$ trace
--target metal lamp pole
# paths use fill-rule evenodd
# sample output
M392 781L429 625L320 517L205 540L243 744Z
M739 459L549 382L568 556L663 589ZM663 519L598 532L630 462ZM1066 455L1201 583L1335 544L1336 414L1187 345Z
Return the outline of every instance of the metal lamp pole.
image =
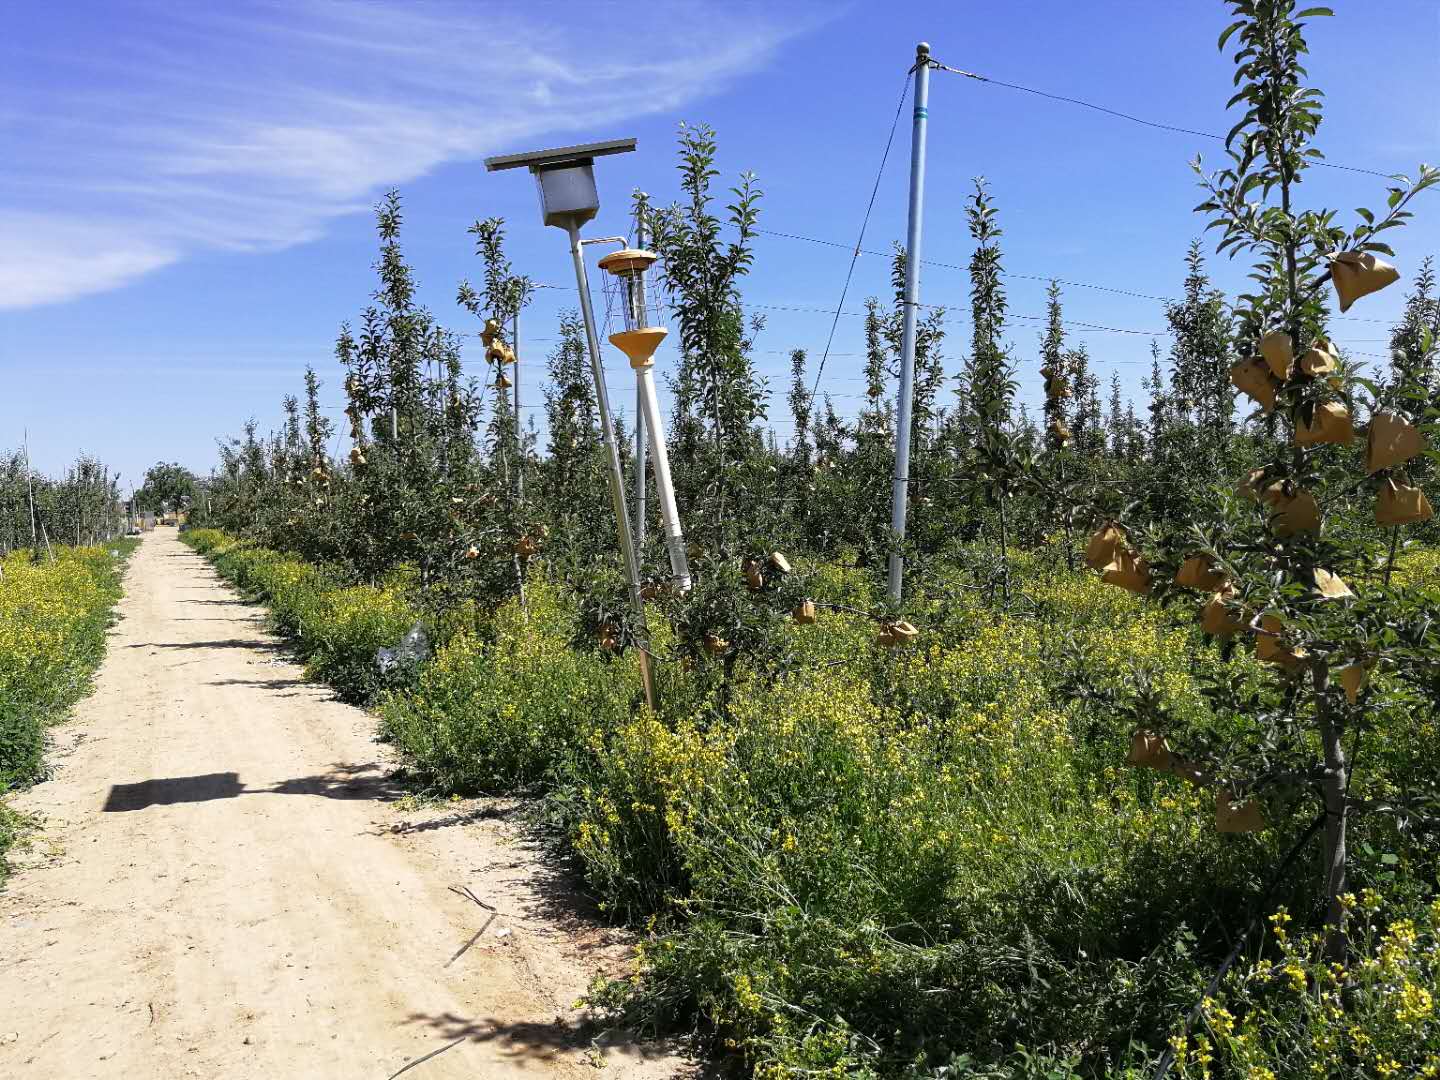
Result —
M896 603L902 598L904 569L903 544L906 532L915 368L916 326L919 291L930 58L929 44L922 42L917 45L915 67L916 82L913 123L905 277L900 388L897 418L895 466L893 479L891 527L896 545L888 563L888 596Z
M630 525L623 470L610 410L583 249L578 224L569 219L566 223L575 271L603 438L607 452L610 494L617 520L622 557L628 580L631 603L636 619L637 649L646 698L652 709L658 707L649 652L638 560Z
M643 550L646 538L647 492L646 462L648 453L647 444L647 432L644 415L643 391L637 387L636 396L636 435L635 526L637 547Z
M690 590L692 583L671 473L651 364L647 362L636 368L638 399L642 407L646 429L651 435L651 456L660 506L665 542L669 559L673 584L682 593Z
M486 158L486 169L491 172L515 168L527 168L536 180L544 224L566 229L575 271L599 415L608 459L608 484L618 529L621 553L628 582L639 662L646 699L652 710L658 706L640 587L639 567L629 516L622 465L610 411L579 226L594 218L600 205L592 167L596 157L634 151L636 142L629 138Z
M644 406L644 389L637 381L636 396L636 481L635 497L636 517L635 526L637 547L643 551L646 533L647 469L647 430ZM638 192L635 216L635 247L642 250L645 246L645 195ZM635 303L643 319L645 300L643 274L635 287L638 294Z
M682 593L691 589L691 579L669 462L667 445L653 376L654 354L668 333L663 327L650 327L644 301L644 273L657 258L654 252L630 248L609 254L599 262L600 267L622 279L625 292L626 330L610 335L609 341L627 355L637 380L637 399L648 435L651 461L674 587Z
M513 378L513 399L514 421L516 425L516 440L518 453L517 468L517 499L523 505L524 501L525 465L524 437L520 414L520 368L519 353L520 349L519 338L519 306L512 317L511 337L512 347L516 356Z

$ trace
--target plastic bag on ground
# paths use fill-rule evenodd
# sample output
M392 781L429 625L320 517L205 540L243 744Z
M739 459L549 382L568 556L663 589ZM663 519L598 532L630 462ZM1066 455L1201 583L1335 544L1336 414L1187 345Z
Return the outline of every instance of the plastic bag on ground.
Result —
M375 661L378 669L382 674L388 674L402 666L412 666L424 662L430 656L430 646L428 636L421 624L415 623L394 648L383 647L377 650Z

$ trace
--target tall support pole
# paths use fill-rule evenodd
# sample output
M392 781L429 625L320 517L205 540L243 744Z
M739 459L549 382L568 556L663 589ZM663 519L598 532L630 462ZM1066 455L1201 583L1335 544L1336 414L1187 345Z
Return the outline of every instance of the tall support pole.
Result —
M637 555L630 525L623 470L618 444L611 416L583 249L578 225L571 217L565 225L570 241L602 433L607 453L609 487L618 528L621 551L627 578L632 608L636 621L637 650L646 699L652 710L658 707L651 662Z
M637 385L636 396L636 427L635 526L637 547L643 551L646 538L647 496L647 476L646 472L648 451L647 442L647 429L644 411L644 399L643 392Z
M692 583L670 467L664 428L659 409L658 396L654 380L653 356L638 368L631 362L637 377L637 402L642 418L641 425L648 435L649 449L673 585L680 592L689 592ZM648 327L644 272L640 271L627 280L627 302L631 305L632 321L636 329ZM637 242L643 247L644 236L642 215Z
M664 438L652 368L647 366L637 372L640 401L643 407L647 429L654 434L651 446L651 455L673 585L681 592L688 592L692 584L674 489L669 467L668 450Z
M513 380L513 401L514 421L516 426L517 452L517 499L522 505L524 501L525 465L524 437L521 425L520 400L519 316L518 306L512 318L511 341L515 356Z
M27 489L27 493L31 531L31 549L33 553L37 549L37 521L34 498L33 476L28 448L28 429L24 430L23 436Z
M637 380L636 399L636 462L635 477L636 537L637 547L643 551L645 541L647 520L647 446L648 432L644 407L644 391ZM635 214L635 248L643 249L646 243L645 212L645 195L639 193ZM631 300L638 310L639 321L635 325L644 325L645 298L643 274L635 287L635 295Z
M930 58L928 43L917 44L915 67L915 86L904 297L902 350L892 497L891 529L897 546L890 556L888 568L888 595L896 603L902 598L904 569L903 544L906 532L914 387L917 312L919 291Z

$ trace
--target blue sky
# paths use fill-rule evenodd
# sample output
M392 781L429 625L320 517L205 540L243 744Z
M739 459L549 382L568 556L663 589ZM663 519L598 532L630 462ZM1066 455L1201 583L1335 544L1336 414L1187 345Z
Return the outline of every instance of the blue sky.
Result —
M11 6L0 53L0 448L18 445L27 427L36 466L58 471L82 449L103 457L133 482L159 458L209 469L216 437L235 433L252 414L268 429L308 361L321 370L329 404L339 403L333 336L367 302L375 242L369 208L387 186L406 197L406 248L426 301L453 329L475 329L453 302L457 280L480 273L465 226L480 216L506 217L514 266L542 282L571 281L562 233L540 226L532 183L521 173L485 174L486 155L630 134L640 152L599 163L603 208L589 235L624 232L628 191L639 185L661 201L675 196L674 130L682 119L718 129L724 182L753 169L763 189L762 228L853 244L915 41L928 40L942 63L1186 127L1223 132L1231 72L1213 42L1228 18L1220 0L993 3L679 3L239 2L222 5L82 1ZM1177 294L1186 244L1202 230L1190 157L1218 160L1218 143L1154 130L1024 93L938 73L933 76L925 257L962 266L971 252L962 209L973 176L986 175L1000 209L1012 312L1040 316L1047 276L1167 297ZM1396 172L1440 159L1440 5L1433 0L1337 1L1337 17L1313 24L1311 78L1328 93L1321 143L1333 161ZM831 319L836 304L849 256L843 249L763 235L746 297L768 319L756 355L778 393L772 410L781 438L787 351L801 345L819 357ZM1160 303L1098 289L1066 288L1067 319L1129 330L1163 330ZM903 236L909 131L903 119L865 243L876 250ZM1117 370L1131 393L1148 367L1150 336L1076 329L1106 380ZM1392 317L1403 299L1400 285L1361 303L1334 332L1354 353L1383 353ZM1383 200L1381 179L1317 168L1306 183L1307 203L1346 209ZM843 316L822 386L849 410L859 389L859 318ZM559 311L575 297L546 289L526 313L521 344L530 396ZM965 275L934 265L925 269L922 300L954 307L949 363L957 370L965 338ZM1402 274L1440 247L1440 198L1428 196L1396 246ZM1010 327L1025 398L1034 402L1037 323L1017 318ZM846 310L889 290L885 260L861 257ZM1239 285L1244 269L1224 261L1212 265L1220 284ZM629 381L616 353L610 383Z

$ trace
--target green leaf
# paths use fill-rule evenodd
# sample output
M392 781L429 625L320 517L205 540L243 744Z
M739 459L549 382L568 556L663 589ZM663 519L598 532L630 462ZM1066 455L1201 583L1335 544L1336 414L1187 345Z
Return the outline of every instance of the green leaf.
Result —
M1362 377L1355 377L1353 381L1357 384L1362 386L1369 391L1371 395L1378 398L1381 394L1381 390L1376 382L1370 379Z
M1333 17L1335 12L1331 9L1326 7L1313 7L1301 11L1292 17L1297 21L1312 17Z
M1245 25L1243 21L1238 21L1233 23L1224 29L1219 37L1217 45L1217 49L1223 49L1229 39L1235 31L1241 28Z
M1392 853L1386 853L1381 855L1380 860L1383 865L1392 866L1398 865L1400 861L1399 857Z

